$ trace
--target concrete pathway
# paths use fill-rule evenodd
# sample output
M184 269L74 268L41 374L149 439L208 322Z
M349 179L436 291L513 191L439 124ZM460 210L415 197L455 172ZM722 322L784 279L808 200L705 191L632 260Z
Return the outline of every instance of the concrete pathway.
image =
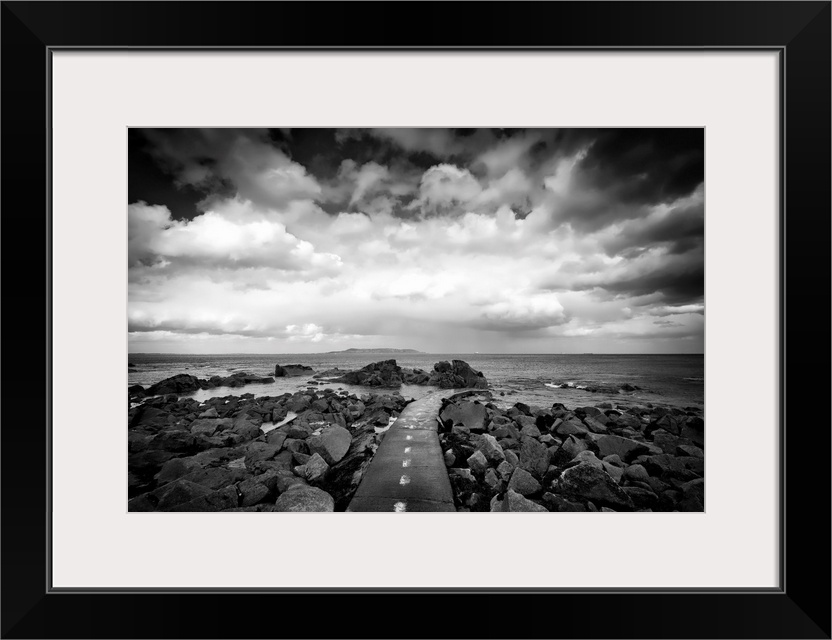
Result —
M437 433L437 417L443 399L454 394L454 390L438 390L408 405L386 433L367 470L347 510L351 512L396 512L455 511L451 488Z

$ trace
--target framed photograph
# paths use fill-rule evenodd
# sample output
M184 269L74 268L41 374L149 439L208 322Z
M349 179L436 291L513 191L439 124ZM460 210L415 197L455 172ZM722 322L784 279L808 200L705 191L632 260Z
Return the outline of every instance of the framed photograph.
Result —
M2 637L504 636L509 637L830 637L829 291L830 225L830 2L396 3L2 3L3 90L4 300ZM393 632L354 615L363 604L390 606L408 622ZM452 603L463 616L415 616L409 607Z

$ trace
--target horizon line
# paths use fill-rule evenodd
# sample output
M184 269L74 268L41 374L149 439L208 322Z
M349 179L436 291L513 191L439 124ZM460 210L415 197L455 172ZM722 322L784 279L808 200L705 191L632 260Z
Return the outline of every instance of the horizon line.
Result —
M700 353L682 352L653 353L635 352L502 352L431 352L415 351L411 353L402 353L398 355L413 355L565 355L569 356L576 355L611 355L632 356L636 355L645 356L686 355L694 355L705 356L704 352ZM265 356L274 355L329 355L345 353L349 350L313 352L230 352L222 353L160 352L128 352L128 355L162 355L204 356L259 355ZM390 351L391 355L398 352ZM376 352L380 354L385 352Z

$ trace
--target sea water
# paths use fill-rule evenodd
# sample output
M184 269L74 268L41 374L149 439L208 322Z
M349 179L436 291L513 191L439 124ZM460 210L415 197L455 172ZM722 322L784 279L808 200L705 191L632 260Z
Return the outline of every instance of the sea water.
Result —
M496 403L503 406L520 402L543 407L559 401L568 407L592 405L607 401L625 404L647 404L682 407L691 406L704 407L704 355L688 355L548 354L544 355L478 354L380 354L376 353L195 355L191 354L136 354L129 354L128 385L139 384L146 387L176 374L185 373L204 379L217 375L225 377L240 370L257 375L273 375L275 364L302 364L310 366L317 372L337 367L343 370L355 370L375 361L395 359L400 366L431 371L434 363L443 360L461 359L483 373L489 382ZM233 388L219 387L188 394L201 402L212 397L250 393L256 396L274 396L307 388L314 372L306 376L276 379L271 384L254 384ZM589 392L586 387L600 386L618 388L625 383L641 388L633 393ZM404 385L398 391L407 398L419 398L431 391L431 387ZM340 389L359 394L383 390L329 382L318 387ZM559 388L562 383L568 383L570 388Z

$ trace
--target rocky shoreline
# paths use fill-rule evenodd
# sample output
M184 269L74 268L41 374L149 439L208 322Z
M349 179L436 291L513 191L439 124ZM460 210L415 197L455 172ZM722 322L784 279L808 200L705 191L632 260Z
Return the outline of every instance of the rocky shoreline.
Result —
M550 408L538 408L519 403L505 410L495 406L488 393L470 397L470 392L445 401L439 415L440 440L458 511L704 511L704 424L698 408L672 409L638 405L603 403L571 410L557 402Z
M342 390L308 388L295 393L255 398L252 394L211 398L203 403L179 395L214 386L214 377L207 381L182 373L145 388L129 387L128 393L132 406L128 413L128 511L345 511L386 430L410 401L396 391L358 395ZM368 386L397 387L396 380L412 380L413 372L399 368L394 360L371 364L356 372L338 372L338 378L366 380ZM421 384L447 384L470 381L471 385L487 385L485 378L462 361L437 363ZM312 373L312 368L301 365L276 365L275 374L292 376ZM238 386L252 382L275 381L244 373L229 377Z
M275 379L243 373L203 380L183 373L146 388L128 388L131 407L128 412L128 511L345 511L388 427L410 401L393 389L404 384L432 385L445 389L468 389L444 401L438 417L440 440L458 511L703 511L704 494L704 425L699 408L672 409L621 403L603 403L571 410L558 403L547 409L518 403L506 409L493 403L486 378L463 361L437 362L431 372L403 369L389 359L354 371L333 370L316 373L305 365L275 365L275 376L311 375L310 386L318 380L386 389L384 393L356 393L312 386L295 393L258 397L248 394L212 398L202 403L180 395L230 382L230 387Z

